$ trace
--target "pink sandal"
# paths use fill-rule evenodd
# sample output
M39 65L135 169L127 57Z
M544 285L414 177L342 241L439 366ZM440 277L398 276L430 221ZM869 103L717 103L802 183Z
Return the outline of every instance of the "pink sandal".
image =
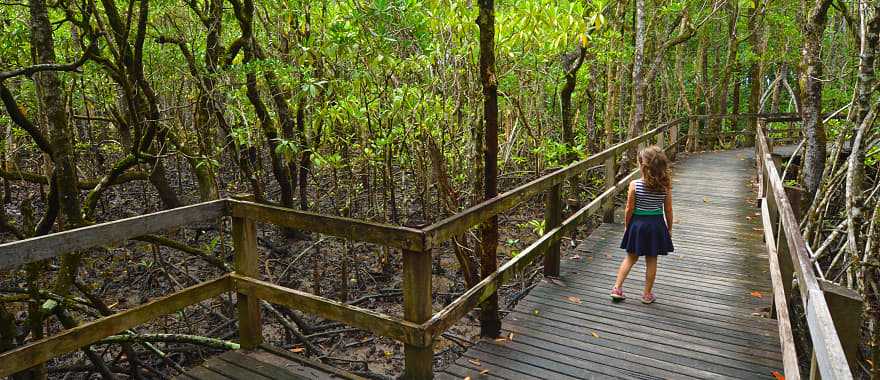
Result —
M642 303L646 304L650 304L655 302L656 300L654 293L650 292L652 293L647 293L643 295L642 299Z
M611 291L610 295L613 301L621 301L626 299L626 297L621 289L617 287L614 287Z

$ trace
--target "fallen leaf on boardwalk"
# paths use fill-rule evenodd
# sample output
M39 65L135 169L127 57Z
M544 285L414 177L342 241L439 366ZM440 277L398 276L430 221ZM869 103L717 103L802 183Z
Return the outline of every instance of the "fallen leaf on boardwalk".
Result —
M595 338L599 338L599 336L596 332L592 331L594 332L591 332L591 335Z
M763 229L761 228L753 228L754 231L763 231Z
M564 282L563 282L557 278L549 277L547 277L548 281L558 286L566 286Z
M507 338L502 337L500 338L496 338L495 341L497 343L502 343L508 340Z
M489 370L487 369L483 369L485 370L480 371L480 375L485 375L489 373Z
M572 296L565 297L569 302L577 304L582 304L582 302L580 298Z
M464 376L463 380L471 380L471 377L469 376L465 377Z
M763 297L763 294L759 291L754 291L750 293L752 297L761 298Z
M514 333L511 332L508 337L509 340L512 341L514 340Z
M785 376L779 372L777 371L773 371L772 374L776 380L785 380Z
M533 312L534 315L539 315L539 311L538 309L534 309Z
M475 359L470 359L467 361L476 366L481 366L482 364L479 360Z
M569 258L572 260L580 260L581 258L581 256L579 255L574 255Z
M703 202L706 203L710 202L709 201L709 198L704 196L703 198Z
M304 351L305 349L302 347L298 347L290 349L291 352L296 353L300 353Z

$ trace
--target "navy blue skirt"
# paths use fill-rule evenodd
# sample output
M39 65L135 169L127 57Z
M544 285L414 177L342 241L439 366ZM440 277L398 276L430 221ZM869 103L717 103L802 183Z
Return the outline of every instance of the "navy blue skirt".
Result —
M621 243L620 248L639 256L649 256L666 255L674 250L673 244L663 215L633 215L629 226L626 230Z

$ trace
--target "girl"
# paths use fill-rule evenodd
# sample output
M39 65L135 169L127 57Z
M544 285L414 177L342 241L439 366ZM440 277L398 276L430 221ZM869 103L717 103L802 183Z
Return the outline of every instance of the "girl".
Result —
M653 303L656 299L652 291L656 275L658 257L674 250L671 237L673 219L669 162L662 149L656 146L648 146L637 155L642 178L632 181L629 186L625 215L626 229L620 247L626 250L627 256L620 265L615 285L611 292L611 296L614 301L621 301L625 299L622 289L623 283L640 256L645 256L647 266L646 277L642 302L646 304Z

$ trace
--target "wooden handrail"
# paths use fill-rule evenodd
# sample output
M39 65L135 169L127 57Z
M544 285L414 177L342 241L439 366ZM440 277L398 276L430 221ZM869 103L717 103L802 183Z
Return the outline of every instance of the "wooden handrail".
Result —
M421 251L425 249L424 232L418 229L355 219L307 212L246 201L235 200L229 199L230 216L246 218L279 226L303 230L351 239L357 241L373 243L389 247L399 248L407 250Z
M848 363L822 290L813 271L809 248L801 234L795 214L785 192L784 185L773 160L765 126L766 120L759 119L757 125L757 153L758 168L761 172L762 187L761 194L770 202L767 206L769 220L774 219L772 209L776 209L778 213L779 233L785 240L798 282L798 287L807 317L807 321L817 366L822 378L831 379L851 379L852 375ZM778 284L774 282L774 288Z
M0 244L0 270L5 270L22 265L101 245L106 245L184 225L200 222L224 216L226 212L226 199L209 202L113 221L22 240Z

